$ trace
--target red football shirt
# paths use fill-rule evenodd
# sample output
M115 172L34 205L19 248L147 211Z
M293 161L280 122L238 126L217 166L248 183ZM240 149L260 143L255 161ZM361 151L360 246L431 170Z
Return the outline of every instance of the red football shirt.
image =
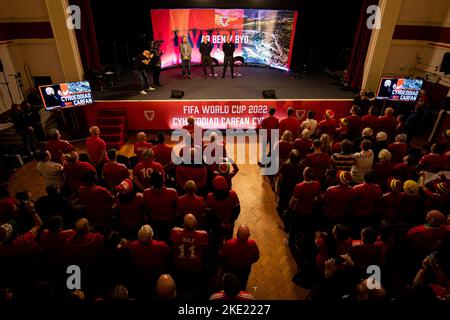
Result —
M6 223L8 221L15 218L18 213L18 209L17 205L20 203L18 201L11 197L5 197L7 198L0 199L0 224Z
M318 127L318 128L320 135L324 134L328 134L331 137L333 137L338 125L337 121L334 119L327 119L319 122Z
M363 116L361 119L363 128L364 128L368 127L372 129L375 135L379 130L380 122L379 118L375 115L368 114L368 115Z
M146 208L148 208L150 215L150 219L153 220L169 222L176 220L176 212L178 197L177 193L175 189L163 187L162 189L158 190L154 188L149 188L144 191L144 201Z
M112 187L114 187L118 185L125 179L129 178L130 174L127 168L124 164L121 164L116 162L108 161L103 167L103 176L107 183Z
M293 148L293 143L284 141L279 141L276 146L277 149L278 147L279 155L279 159L288 159L290 153Z
M202 222L204 218L205 214L205 202L203 198L194 194L185 194L179 198L177 205L177 216L183 217L187 214L193 214L196 218L198 222Z
M51 155L51 160L54 162L58 163L62 163L61 159L62 155L67 154L70 152L75 150L73 146L67 141L63 140L49 140L45 146L45 149L49 151Z
M94 233L90 232L86 234L81 236L73 235L66 240L63 247L63 255L68 263L73 263L82 266L95 266L97 259L98 254L103 247L103 243L104 237L99 233Z
M292 116L288 117L286 117L280 120L279 125L279 129L280 131L279 136L281 137L286 130L292 131L291 132L294 140L298 137L300 128L300 123L296 117Z
M395 134L397 126L397 121L395 117L391 115L387 115L379 117L379 130L387 133L389 137L393 136Z
M149 243L142 243L137 240L131 242L129 247L131 256L133 260L138 268L142 272L146 274L158 273L162 273L166 266L170 250L167 244L161 241L153 240Z
M75 230L65 230L55 233L51 233L47 228L41 232L39 239L39 243L46 253L57 256L59 256L62 254L64 245L67 239L75 235Z
M402 200L403 196L403 193L393 192L390 192L383 194L380 200L379 212L382 219L385 219L391 222L396 220L398 216L398 214Z
M119 212L120 222L125 228L129 229L133 229L138 227L145 223L145 216L143 210L144 198L142 193L136 193L136 195L132 201L128 203L122 203L116 197L116 207Z
M348 116L347 119L349 120L349 124L347 126L347 134L352 135L350 136L354 137L360 134L362 130L362 122L359 116Z
M153 147L155 161L156 161L160 163L164 166L172 162L171 156L172 154L172 147L169 146L165 144L158 144Z
M342 218L345 214L349 203L353 196L353 188L348 186L339 185L337 186L333 186L329 187L325 193L325 202L323 208L325 216L329 218Z
M295 140L293 148L298 150L300 154L300 158L303 159L307 156L306 155L312 152L312 141L313 140L309 139L300 138Z
M403 158L407 155L408 147L406 143L402 142L394 142L396 143L392 143L387 147L390 152L392 156L391 161L393 165L403 162Z
M353 187L354 195L353 193L352 207L351 211L353 216L357 216L366 217L371 216L374 212L377 202L382 194L381 188L375 184L371 184L363 183Z
M271 141L271 130L276 129L278 129L279 125L279 119L274 116L268 116L262 120L260 127L262 129L266 129L267 131L267 136L268 142Z
M388 161L383 161L385 160L375 163L373 167L375 172L376 182L378 184L384 188L385 190L388 178L391 176L392 168L392 164Z
M141 161L143 160L142 155L143 151L147 149L152 149L153 147L154 146L150 143L145 141L141 142L136 142L134 145L134 154L138 157L139 161Z
M92 225L97 226L108 227L112 225L113 221L113 212L112 208L113 200L113 195L106 189L100 186L81 186L78 193L80 202L85 208L85 213L86 217Z
M185 183L190 180L193 180L196 184L197 188L200 189L204 187L206 183L207 179L207 169L205 166L197 165L178 165L176 168L176 178L177 186L184 188Z
M323 152L319 153L313 152L315 153L311 153L306 156L306 164L314 169L314 179L318 181L322 180L324 177L327 169L331 168L332 164L332 162L331 158L329 154Z
M420 254L424 255L432 252L436 247L441 240L446 236L447 232L446 228L444 226L438 227L433 227L428 224L425 224L414 227L407 232L406 238L412 242L413 247L412 249L414 253Z
M203 253L206 249L208 245L208 235L206 231L201 231L197 230L193 231L189 231L179 228L174 228L171 232L171 238L174 248L174 253L175 265L178 270L187 273L194 273L202 271L203 261Z
M220 250L219 257L220 261L224 264L226 269L230 270L238 270L243 268L248 267L259 260L260 254L258 247L255 241L250 239L248 241L244 242L237 239L230 239L225 243L223 248Z
M297 203L294 209L297 214L313 214L313 207L315 198L320 194L321 190L320 184L316 180L311 182L302 182L296 185L292 197L297 199Z
M146 160L139 162L135 167L132 174L136 177L140 184L141 184L145 187L143 188L147 188L151 187L151 175L153 171L157 171L161 173L163 177L163 179L165 179L165 175L164 170L161 164L155 161L147 160Z
M206 208L212 211L215 216L223 223L231 223L232 218L232 214L233 208L240 205L239 198L234 190L230 190L228 198L220 200L214 197L213 193L209 193L207 199L206 204Z
M74 162L76 163L68 163L65 165L63 170L70 189L73 193L77 194L79 189L82 184L82 179L83 173L87 171L96 172L95 168L91 164L87 162L79 161Z
M410 180L414 180L415 179L416 167L412 165L408 165L407 163L399 163L394 166L392 170L392 176L402 181Z
M427 154L422 157L419 163L422 166L423 170L435 173L437 173L442 170L445 170L447 166L446 160L442 155L436 154Z
M0 245L0 257L17 257L26 258L30 257L35 254L39 254L43 252L43 250L35 240L36 236L35 232L30 231L19 236L15 239L12 242Z
M96 163L100 161L102 153L103 152L105 153L105 157L104 161L107 161L108 159L106 152L106 145L104 140L99 137L95 136L93 137L91 136L86 140L87 152L90 158L91 162Z

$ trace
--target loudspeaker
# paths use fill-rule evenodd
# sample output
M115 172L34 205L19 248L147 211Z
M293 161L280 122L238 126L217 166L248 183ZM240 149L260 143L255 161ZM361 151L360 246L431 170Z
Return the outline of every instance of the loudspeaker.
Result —
M264 98L269 99L276 99L276 97L275 90L271 89L269 90L263 90L262 94Z
M184 91L180 90L171 90L171 98L180 99L184 96Z
M450 52L446 52L443 56L443 59L441 65L440 72L442 72L446 75L450 73Z

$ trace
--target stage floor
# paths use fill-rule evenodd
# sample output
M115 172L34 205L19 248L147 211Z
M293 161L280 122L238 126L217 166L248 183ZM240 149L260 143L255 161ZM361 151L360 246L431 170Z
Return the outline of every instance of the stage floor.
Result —
M203 78L203 72L201 66L192 66L192 79L183 79L181 75L181 68L174 68L163 70L160 77L162 86L155 91L151 91L148 95L140 95L137 81L130 71L123 71L120 77L120 82L112 87L108 87L101 91L94 91L94 100L165 100L170 99L171 89L184 90L184 96L182 100L241 99L262 99L262 91L266 89L275 89L277 99L351 99L355 96L350 92L341 89L335 79L325 74L312 74L303 79L293 79L291 73L269 68L244 66L237 70L243 76L232 79L228 70L227 77L223 79ZM222 67L216 67L215 72L221 75Z

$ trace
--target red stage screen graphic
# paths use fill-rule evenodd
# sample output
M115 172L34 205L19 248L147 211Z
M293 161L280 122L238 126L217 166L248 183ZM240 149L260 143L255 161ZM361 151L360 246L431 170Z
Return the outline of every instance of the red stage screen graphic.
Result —
M200 63L201 56L198 50L203 36L207 36L213 47L211 55L221 63L223 59L222 45L226 35L231 35L231 41L235 43L236 49L234 56L241 56L246 63L267 65L275 68L287 70L289 69L297 17L297 11L279 10L233 9L156 9L151 11L151 15L154 39L164 41L160 47L164 53L162 57L162 68L181 64L179 45L183 36L187 36L188 41L192 48L192 63Z

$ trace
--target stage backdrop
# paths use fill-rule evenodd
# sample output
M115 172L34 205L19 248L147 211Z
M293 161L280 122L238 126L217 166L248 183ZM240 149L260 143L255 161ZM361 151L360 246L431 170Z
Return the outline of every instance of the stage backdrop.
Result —
M307 111L315 111L317 121L323 120L323 115L327 109L333 109L337 118L347 116L353 100L222 100L186 100L138 101L120 100L118 101L96 101L93 106L83 107L89 126L96 125L97 111L101 109L126 109L128 130L167 130L180 128L186 124L187 117L194 116L198 125L206 129L238 129L257 128L263 119L268 116L269 109L274 106L277 111L275 115L279 118L285 117L288 108L293 107L296 111L297 118L302 121L306 119Z
M243 56L245 63L261 64L285 70L289 69L297 16L297 11L277 10L237 9L156 9L150 11L152 23L154 39L164 41L161 47L164 52L162 59L162 67L167 67L181 63L179 48L182 36L186 35L193 50L192 63L200 63L200 54L198 49L203 36L208 36L213 46L212 57L216 58L219 62L223 62L223 52L221 48L226 35L231 35L231 41L235 43L236 49L234 56Z

